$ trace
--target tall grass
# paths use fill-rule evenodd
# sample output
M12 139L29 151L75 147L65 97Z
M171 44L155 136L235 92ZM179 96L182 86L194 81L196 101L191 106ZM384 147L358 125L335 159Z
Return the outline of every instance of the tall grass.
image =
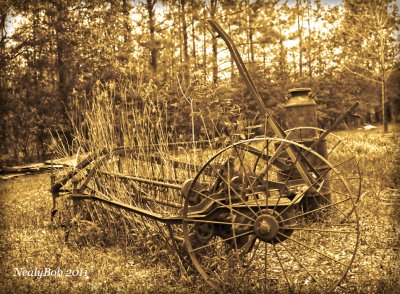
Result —
M361 198L357 208L360 216L361 232L361 240L356 261L346 281L338 290L340 292L344 290L365 293L398 293L400 286L400 267L398 262L400 258L399 252L400 246L400 196L400 125L390 125L391 133L384 134L381 126L374 130L359 130L350 132L346 131L337 132L352 149L359 162L363 177Z
M0 292L31 292L35 293L48 292L72 293L77 292L124 292L143 293L147 292L184 293L205 292L204 281L189 272L185 273L185 268L166 246L158 229L152 229L153 235L147 233L146 229L139 226L157 226L153 223L142 224L140 218L130 220L132 215L116 209L97 207L99 214L103 213L110 223L93 221L82 218L71 234L69 242L64 242L65 231L50 224L51 195L48 191L49 178L47 174L28 176L0 183L0 236L0 261L3 277L0 281ZM358 206L362 231L361 241L355 262L346 278L335 291L339 293L398 293L400 272L399 265L399 223L400 205L381 200L392 189L399 189L398 177L399 147L399 127L392 125L392 130L396 127L395 133L387 135L383 134L381 128L371 132L360 130L346 131L335 133L346 141L355 151L347 151L358 158L363 174L362 197ZM19 277L13 275L16 267L27 269L60 268L64 270L81 268L88 270L89 277L51 277L39 279L32 277ZM347 153L343 152L343 156L348 157Z
M119 83L96 84L90 97L75 97L72 107L74 112L71 118L74 126L74 148L77 158L83 158L85 154L93 154L105 149L107 154L99 164L93 163L86 170L78 173L74 180L78 182L78 186L82 184L90 169L96 168L96 176L87 183L86 193L94 193L99 196L166 216L175 216L180 214L184 199L180 194L180 190L160 188L120 178L112 175L128 175L170 183L179 186L186 180L194 177L201 166L215 149L214 136L222 134L217 126L222 125L221 120L206 119L202 113L195 114L194 104L198 102L199 92L210 89L202 85L190 91L182 91L179 99L171 99L166 91L151 81L146 84L135 84L131 82ZM69 241L82 245L86 244L97 245L121 244L127 250L133 246L153 261L163 260L174 265L180 264L183 274L186 270L182 260L174 252L181 249L181 228L177 226L169 227L162 223L154 221L127 211L102 204L87 201L79 204L78 212L67 197L58 198L59 212L56 220L59 225L67 227ZM194 135L198 130L198 123L202 124L202 132L211 143L200 146L196 142L199 137ZM189 114L185 127L178 127L174 121L183 117L185 113ZM114 151L117 147L135 150L128 152L121 152L117 155ZM69 146L56 146L60 153ZM173 145L187 139L189 143ZM67 184L72 190L72 180ZM177 110L176 105L182 107Z

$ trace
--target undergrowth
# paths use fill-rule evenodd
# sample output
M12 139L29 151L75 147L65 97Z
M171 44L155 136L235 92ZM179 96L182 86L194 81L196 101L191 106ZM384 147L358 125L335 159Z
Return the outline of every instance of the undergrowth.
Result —
M50 222L51 199L49 174L28 176L0 183L1 243L1 268L4 278L0 280L0 292L140 292L188 293L208 291L201 279L178 254L181 249L179 242L181 228L175 225L172 230L178 241L174 244L167 226L121 210L100 204L84 204L75 215L70 201L64 197L58 198L59 212L54 222ZM75 118L75 136L73 150L78 161L87 154L106 150L107 157L97 169L103 172L136 175L145 178L167 180L171 183L179 185L186 179L194 176L200 167L216 150L229 142L213 142L214 137L223 133L218 127L222 122L207 121L201 114L197 118L203 127L202 134L211 141L204 146L198 146L193 131L186 136L169 127L169 103L155 84L150 84L138 88L127 86L122 90L111 84L98 86L94 91L94 100L89 103L84 100L76 99L77 107L83 111L83 116ZM391 125L391 134L383 134L381 128L371 131L357 130L336 132L353 151L360 165L363 177L361 198L358 207L361 225L361 241L356 259L347 277L335 291L342 292L372 293L377 292L393 293L400 289L399 278L399 204L388 202L388 195L397 194L399 189L399 126ZM128 186L109 176L102 176L98 173L97 181L91 181L87 187L100 190L104 197L162 214L179 214L183 199L178 191L155 191L148 195L137 186ZM17 270L45 269L84 270L87 274L74 277L18 277ZM134 152L117 157L113 151L118 146L135 147ZM182 103L193 110L193 96L182 93ZM171 149L167 148L167 143L178 142L188 138L189 144ZM71 146L54 145L55 149L60 155L69 153ZM156 201L171 201L176 207L164 208ZM173 160L188 163L177 168L172 165ZM139 193L152 199L144 201L135 196ZM149 153L147 145L158 145ZM153 155L161 159L161 164L154 162ZM191 119L192 131L195 122ZM82 173L78 179L86 176Z

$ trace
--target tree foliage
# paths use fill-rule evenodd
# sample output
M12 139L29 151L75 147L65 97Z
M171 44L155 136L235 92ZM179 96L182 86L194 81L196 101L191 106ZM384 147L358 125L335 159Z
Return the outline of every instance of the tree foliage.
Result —
M368 1L348 0L336 5L328 5L319 0L285 1L176 0L172 1L152 0L81 1L77 0L29 0L19 1L3 0L1 5L0 86L2 154L14 160L27 160L48 155L51 136L60 131L71 144L73 140L71 121L84 123L85 119L82 109L93 101L94 87L97 83L122 85L128 81L138 89L154 84L168 105L169 117L165 122L169 131L176 136L191 137L194 122L198 137L207 137L207 130L217 133L243 121L248 125L260 123L262 116L244 86L223 42L210 34L206 22L208 18L216 19L233 38L266 104L279 117L287 90L294 86L311 86L316 93L321 125L325 126L356 99L362 102L360 110L363 116L386 101L394 106L391 117L396 120L400 87L397 78L399 70L399 19L397 2L390 0ZM125 95L121 86L113 97L116 106ZM140 94L132 94L128 99L135 104L140 103Z

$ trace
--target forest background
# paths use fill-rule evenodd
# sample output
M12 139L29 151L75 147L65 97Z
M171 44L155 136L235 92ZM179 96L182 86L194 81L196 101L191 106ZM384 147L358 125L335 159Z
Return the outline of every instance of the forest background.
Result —
M104 94L116 117L121 116L127 121L134 119L131 114L124 112L122 106L131 105L140 110L150 103L155 114L161 108L166 114L161 122L171 140L201 139L210 136L231 135L238 125L249 127L259 124L262 118L256 105L249 95L223 42L211 35L206 19L216 19L234 40L265 102L284 126L283 110L288 89L295 87L312 87L318 107L318 122L320 127L325 127L355 101L360 101L358 125L369 123L384 123L384 130L388 132L388 122L400 123L400 32L399 2L387 0L352 0L336 1L324 0L270 1L230 0L191 1L183 0L111 0L107 1L51 0L26 0L20 1L0 0L0 62L1 164L42 160L52 155L55 141L61 140L72 154L80 147L74 145L74 135L76 126L84 133L91 104ZM119 129L118 118L113 126L120 145L128 145Z

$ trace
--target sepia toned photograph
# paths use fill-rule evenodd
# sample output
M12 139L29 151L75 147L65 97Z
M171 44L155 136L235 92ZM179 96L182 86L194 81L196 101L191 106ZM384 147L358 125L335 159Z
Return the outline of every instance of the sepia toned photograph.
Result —
M400 1L394 0L0 0L0 141L0 293L376 293L400 293Z

